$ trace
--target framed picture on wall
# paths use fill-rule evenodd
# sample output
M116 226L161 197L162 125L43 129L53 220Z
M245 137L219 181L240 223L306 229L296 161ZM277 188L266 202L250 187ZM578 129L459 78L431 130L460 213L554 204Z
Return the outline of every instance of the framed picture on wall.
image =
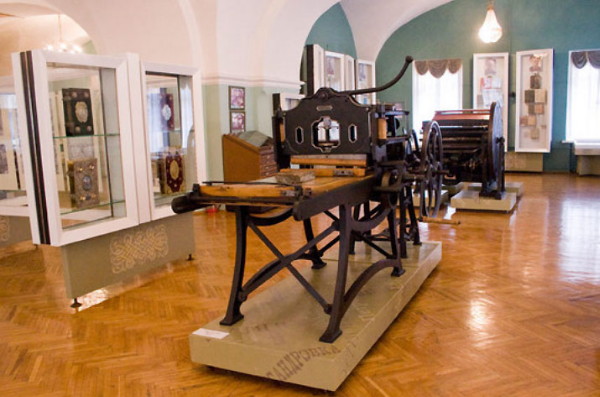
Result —
M345 81L345 77L344 73L345 71L344 54L329 51L325 51L325 76L324 85L333 89L337 91L342 91L346 88L344 86Z
M503 134L505 141L505 151L508 147L508 97L509 75L509 53L477 53L473 55L473 108L478 109L489 109L493 102L499 103L502 107Z
M522 152L531 152L546 153L550 152L552 129L553 79L553 49L521 51L516 53L516 98L515 151Z
M241 111L231 111L230 114L230 131L233 132L242 132L246 130L245 112Z
M371 88L375 87L375 62L357 59L356 62L355 71L356 89L360 89ZM376 104L376 93L371 93L369 94L365 94L357 95L356 98L357 101L362 104Z
M241 87L229 86L229 105L230 109L235 110L245 110L245 88Z

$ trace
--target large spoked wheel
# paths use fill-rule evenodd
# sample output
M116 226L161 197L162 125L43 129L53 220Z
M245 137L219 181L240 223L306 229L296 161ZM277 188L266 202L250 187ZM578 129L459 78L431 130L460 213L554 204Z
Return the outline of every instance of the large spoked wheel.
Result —
M443 167L443 152L441 131L439 125L435 121L428 124L424 130L423 135L423 140L421 152L421 162L423 179L420 183L420 213L421 217L437 217L441 203L441 192L443 175L442 171Z

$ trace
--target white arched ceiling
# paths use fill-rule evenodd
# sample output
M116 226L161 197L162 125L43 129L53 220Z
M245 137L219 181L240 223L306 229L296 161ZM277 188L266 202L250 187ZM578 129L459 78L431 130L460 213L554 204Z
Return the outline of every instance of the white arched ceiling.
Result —
M191 45L192 33L189 29L190 20L188 15L183 14L182 7L188 0L171 1L159 0L112 0L92 1L70 0L28 0L14 1L0 0L0 12L10 13L10 9L30 7L46 8L49 14L61 13L67 15L84 29L92 40L98 53L103 54L119 54L127 52L136 52L145 60L152 62L173 63L185 65L193 65L193 54L198 50Z
M338 1L334 0L259 0L245 1L233 0L204 0L193 3L201 33L202 49L206 51L202 68L207 82L219 83L237 81L241 84L254 85L269 85L284 86L289 84L298 86L299 82L298 70L305 41L311 28L320 15Z
M353 32L358 58L374 61L385 42L398 28L420 15L428 11L451 1L452 0L423 0L419 1L409 0L344 0L340 1Z
M138 53L146 61L199 66L206 82L235 80L248 85L298 86L300 60L305 40L317 19L338 1L334 0L151 0L112 0L92 1L70 0L0 0L0 12L10 13L11 8L25 13L28 7L34 14L36 9L47 9L50 14L62 13L69 16L86 31L99 54ZM385 42L395 30L417 16L451 0L341 0L341 4L352 28L358 56L363 59L374 60Z

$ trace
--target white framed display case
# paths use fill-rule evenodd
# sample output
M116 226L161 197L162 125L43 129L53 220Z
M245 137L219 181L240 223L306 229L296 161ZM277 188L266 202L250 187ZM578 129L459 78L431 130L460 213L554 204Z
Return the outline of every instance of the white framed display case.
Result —
M357 59L356 62L356 89L362 89L375 87L375 62ZM369 94L365 94L357 95L356 98L357 101L362 104L376 104L376 93L371 93Z
M136 169L144 171L137 174L140 214L140 222L152 220L174 215L170 205L173 198L192 189L193 184L206 179L205 154L202 113L198 110L201 106L194 106L194 102L202 100L201 82L198 69L189 67L141 62L137 56L130 54L131 70L135 73L135 66L140 64L140 85L141 93L134 95L137 87L133 87L135 75L131 76L132 86L132 98L141 98L143 105L143 129L136 129L137 132L144 131L144 135L135 138L146 143L145 157L137 156L138 165Z
M521 51L516 53L516 112L515 135L515 152L529 152L546 153L550 152L552 128L553 82L553 49Z
M21 143L18 131L17 114L17 101L12 78L6 77L0 78L0 216L20 216L27 217L29 214L28 210L25 183L25 177L23 167Z
M509 53L477 53L473 55L473 109L489 109L493 102L500 103L502 110L503 134L505 141L505 152L508 147L508 105L509 67Z
M23 151L23 160L31 219L32 242L60 246L131 227L139 223L136 186L128 181L135 180L133 143L131 130L129 93L126 58L91 55L71 54L35 50L13 55L13 67L18 105L18 122Z
M325 72L324 81L324 86L331 88L337 91L341 91L345 90L345 54L329 51L325 51L324 72Z

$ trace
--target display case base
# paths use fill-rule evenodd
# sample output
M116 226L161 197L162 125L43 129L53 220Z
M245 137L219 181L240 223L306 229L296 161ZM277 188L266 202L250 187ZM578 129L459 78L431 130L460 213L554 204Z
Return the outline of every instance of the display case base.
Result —
M164 218L143 224L132 228L123 230L70 244L61 247L61 253L63 261L66 292L68 298L76 298L101 288L120 282L130 280L135 276L178 259L186 258L195 251L195 246L193 222L193 212Z
M341 324L342 334L333 344L319 342L319 338L326 328L329 317L324 313L322 308L294 278L290 276L249 299L241 308L245 318L232 326L221 326L218 318L189 335L191 360L205 365L329 391L335 391L411 299L441 259L442 246L440 242L427 242L419 246L409 245L408 258L402 260L406 271L401 277L391 277L391 271L384 270L375 275L361 291L346 313ZM329 301L333 293L337 266L336 261L325 258L327 266L318 270L306 268L299 271ZM360 244L357 254L350 257L348 284L379 255Z
M24 241L31 240L31 235L29 217L25 216L0 216L0 248L9 246Z
M488 197L479 197L479 191L466 189L451 198L451 206L459 210L495 211L502 212L511 212L515 205L517 200L517 193L513 193L505 192L503 198L499 200Z
M505 182L505 191L509 193L515 193L519 199L524 193L524 184L521 182ZM472 183L467 183L466 188L467 190L479 192L481 189L481 183L474 182Z

